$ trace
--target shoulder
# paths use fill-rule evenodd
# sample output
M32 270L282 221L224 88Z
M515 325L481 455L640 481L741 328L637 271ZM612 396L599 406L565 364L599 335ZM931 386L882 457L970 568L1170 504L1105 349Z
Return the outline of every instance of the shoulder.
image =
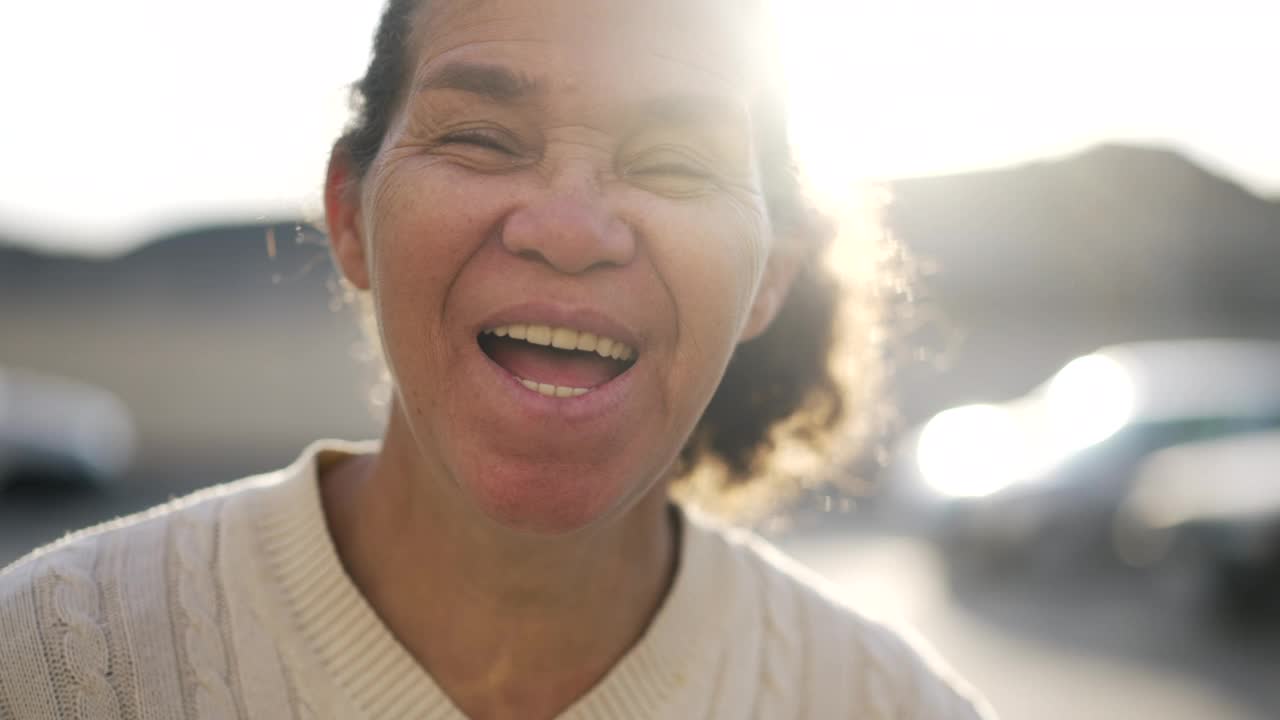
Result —
M121 587L135 593L162 589L167 577L148 574L160 562L203 564L212 562L225 507L233 501L243 503L246 496L279 484L285 471L279 471L207 488L138 513L118 518L71 533L58 540L34 550L8 566L0 569L0 617L31 607L25 598L44 585L55 583L63 599Z
M803 716L822 717L855 716L891 720L975 720L995 717L978 696L917 637L868 618L846 602L832 584L750 532L695 520L693 532L705 533L719 546L720 562L733 569L735 587L753 596L754 616L761 625L760 648L762 668L779 686L795 688L810 708Z
M137 513L114 519L67 534L62 538L34 550L0 570L0 597L19 589L35 577L58 572L60 568L98 558L103 553L120 552L131 548L156 550L155 543L174 527L215 524L218 510L226 497L246 488L260 478L247 478L240 481L208 488Z
M60 717L283 717L293 703L299 677L320 678L313 660L299 655L304 647L291 602L301 593L316 591L316 579L344 578L335 556L329 564L315 558L332 556L316 482L318 466L351 453L371 451L373 444L318 441L285 469L210 488L152 509L78 532L35 551L0 572L0 718L29 720ZM326 693L327 686L309 680L310 691Z
M131 702L141 691L168 707L182 704L178 661L183 651L177 639L190 632L202 607L211 614L217 606L215 558L220 511L227 498L255 486L251 479L205 490L155 508L76 532L33 552L0 571L0 716L42 718L79 713L85 717L128 717Z

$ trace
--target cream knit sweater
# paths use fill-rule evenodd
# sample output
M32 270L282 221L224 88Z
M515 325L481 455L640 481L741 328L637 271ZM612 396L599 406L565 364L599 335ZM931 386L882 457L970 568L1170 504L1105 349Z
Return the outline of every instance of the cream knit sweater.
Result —
M384 626L343 570L326 528L317 486L317 468L354 448L329 442L315 445L287 469L210 489L151 511L79 533L32 554L0 572L0 720L232 718L410 718L463 720L460 712ZM644 637L598 685L562 715L564 719L610 718L717 719L760 718L970 719L985 716L974 702L895 635L831 600L814 580L755 537L687 518L678 578Z

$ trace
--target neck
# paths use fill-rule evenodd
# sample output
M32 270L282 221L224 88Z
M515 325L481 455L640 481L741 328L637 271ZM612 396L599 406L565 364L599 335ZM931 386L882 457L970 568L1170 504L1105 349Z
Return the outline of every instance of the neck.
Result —
M565 536L534 536L500 527L468 503L445 473L423 459L394 411L379 455L352 459L326 473L321 481L325 510L334 541L347 572L391 631L468 717L553 717L593 687L640 638L665 596L675 570L675 544L664 492L658 487L619 517Z

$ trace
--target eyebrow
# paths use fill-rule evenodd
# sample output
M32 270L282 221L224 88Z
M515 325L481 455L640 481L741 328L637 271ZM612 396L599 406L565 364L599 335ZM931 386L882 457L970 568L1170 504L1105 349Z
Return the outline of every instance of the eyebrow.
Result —
M456 90L475 94L499 102L513 102L541 91L541 84L504 66L463 62L452 62L431 70L418 85L418 92L445 89Z

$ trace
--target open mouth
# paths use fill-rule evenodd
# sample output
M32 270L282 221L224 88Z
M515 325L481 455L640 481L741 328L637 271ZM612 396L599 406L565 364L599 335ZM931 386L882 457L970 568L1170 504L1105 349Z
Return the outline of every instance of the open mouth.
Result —
M484 330L477 338L479 345L489 358L516 378L529 389L549 397L567 398L581 396L619 376L634 364L637 354L633 348L617 340L569 328L541 325L511 324Z

